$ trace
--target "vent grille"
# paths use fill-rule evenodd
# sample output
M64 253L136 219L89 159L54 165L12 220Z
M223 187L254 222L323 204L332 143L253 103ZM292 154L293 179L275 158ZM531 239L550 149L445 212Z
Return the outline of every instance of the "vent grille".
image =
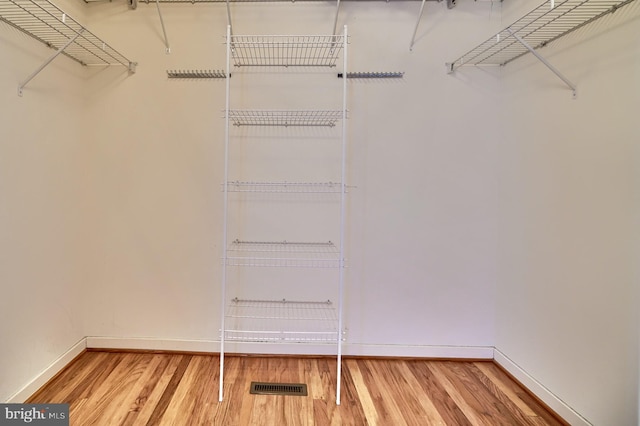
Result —
M250 393L253 394L284 395L288 395L307 396L307 385L305 384L275 383L253 382L251 384Z

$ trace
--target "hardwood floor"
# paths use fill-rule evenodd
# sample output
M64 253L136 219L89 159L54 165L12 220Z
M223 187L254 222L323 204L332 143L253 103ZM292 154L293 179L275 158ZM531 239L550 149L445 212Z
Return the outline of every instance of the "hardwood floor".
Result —
M71 425L222 425L226 426L269 425L455 425L564 425L492 362L477 362L391 359L343 359L342 405L335 405L335 358L225 356L225 401L218 403L218 384L219 368L218 355L169 354L89 351L81 355L55 378L33 395L28 403L70 403ZM248 393L251 381L266 382L307 383L309 396L255 395Z

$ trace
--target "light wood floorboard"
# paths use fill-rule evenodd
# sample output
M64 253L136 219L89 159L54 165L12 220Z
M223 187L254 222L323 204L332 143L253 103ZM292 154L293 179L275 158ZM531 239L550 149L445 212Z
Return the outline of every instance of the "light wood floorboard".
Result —
M341 405L335 405L336 360L332 358L232 356L225 357L225 400L218 403L219 357L215 355L88 351L84 353L29 399L30 403L70 403L71 426L206 425L242 426L253 425L355 425L422 426L426 425L553 426L564 424L494 363L489 361L443 361L437 360L349 358L343 360ZM264 382L307 383L309 396L251 395L249 391L251 381Z

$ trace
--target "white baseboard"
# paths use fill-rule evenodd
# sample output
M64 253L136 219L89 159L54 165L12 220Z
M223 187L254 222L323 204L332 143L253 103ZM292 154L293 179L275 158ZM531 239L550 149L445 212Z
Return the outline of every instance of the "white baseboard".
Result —
M518 365L509 358L498 349L494 349L494 353L493 357L494 361L507 371L531 392L566 421L573 426L592 426L592 424L579 414L563 401L555 395L541 383L539 382Z
M88 336L86 339L88 349L112 349L135 350L169 351L192 352L201 352L210 353L219 352L219 342L214 341L200 340L163 339L155 338L126 338L95 336Z
M30 382L7 400L7 403L23 403L40 388L58 373L76 357L86 349L86 338L83 338L73 346L66 352L58 358L50 365L41 372Z
M344 343L343 348L343 356L378 356L401 357L446 358L457 359L484 359L491 360L493 356L493 347L437 346L382 345ZM88 349L118 349L171 351L216 353L220 351L220 341L141 338L122 338L91 336L86 338ZM225 352L232 353L278 354L311 355L331 355L336 353L336 345L326 344L271 344L226 342Z
M369 344L347 344L343 346L345 355L360 356L378 356L401 357L432 358L455 359L482 359L491 360L493 357L493 347L471 346L433 346L391 345Z

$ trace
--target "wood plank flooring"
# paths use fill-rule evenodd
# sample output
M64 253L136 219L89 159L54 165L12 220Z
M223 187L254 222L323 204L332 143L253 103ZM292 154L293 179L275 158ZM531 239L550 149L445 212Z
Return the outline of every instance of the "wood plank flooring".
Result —
M390 359L343 359L342 405L335 405L335 386L336 362L335 358L229 356L225 358L225 401L218 402L219 361L217 355L89 351L82 354L56 377L32 396L28 403L70 403L71 426L98 425L222 425L226 426L269 425L386 425L398 426L451 425L455 426L474 425L564 425L491 361L478 362ZM257 395L248 394L251 381L266 382L307 383L308 396Z

